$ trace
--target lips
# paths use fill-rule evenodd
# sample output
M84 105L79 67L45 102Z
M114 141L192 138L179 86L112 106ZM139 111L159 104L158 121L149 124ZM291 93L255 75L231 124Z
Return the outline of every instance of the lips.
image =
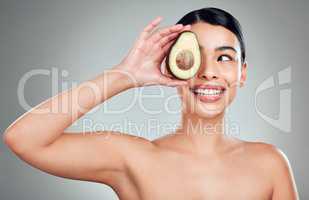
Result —
M201 85L196 85L189 90L201 101L207 103L212 103L220 100L224 95L226 89L223 85L215 84L199 84Z

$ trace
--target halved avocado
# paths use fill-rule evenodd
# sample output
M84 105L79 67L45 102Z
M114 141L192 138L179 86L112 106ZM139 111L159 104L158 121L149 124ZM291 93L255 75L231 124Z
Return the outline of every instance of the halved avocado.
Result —
M167 67L171 74L177 78L182 79L189 79L193 77L198 71L201 63L201 55L197 38L196 34L190 31L183 31L178 37L176 41L171 48L171 49L167 57Z

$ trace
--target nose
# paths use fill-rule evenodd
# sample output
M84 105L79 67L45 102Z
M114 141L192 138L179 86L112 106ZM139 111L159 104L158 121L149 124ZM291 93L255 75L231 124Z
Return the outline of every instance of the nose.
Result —
M199 71L197 76L198 76L199 79L205 80L209 81L214 79L218 79L218 71L214 63L208 62L205 64L202 63Z

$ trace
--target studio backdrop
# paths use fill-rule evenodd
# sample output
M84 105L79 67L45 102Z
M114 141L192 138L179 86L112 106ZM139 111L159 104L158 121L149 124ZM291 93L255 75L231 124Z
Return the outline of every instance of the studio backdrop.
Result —
M1 134L18 117L42 101L81 82L91 78L118 63L126 54L142 29L148 22L157 16L163 16L162 27L175 24L182 16L190 11L205 7L216 7L224 9L236 17L242 25L247 51L248 70L246 85L238 91L237 97L227 111L226 119L231 134L246 141L259 141L274 144L286 154L291 164L301 199L309 199L309 177L308 173L309 135L306 125L308 124L308 104L309 68L308 63L309 1L305 0L232 0L173 0L169 1L109 0L86 1L78 0L0 0L0 128ZM72 125L69 129L76 131L96 129L110 129L123 131L150 139L156 138L171 132L179 120L180 101L174 88L152 86L127 91L114 97L103 105L99 106ZM111 187L100 184L59 178L40 171L23 162L10 151L1 140L0 145L0 200L27 200L42 199L47 200L64 199L71 200L100 199L118 199ZM135 99L136 95L141 95L144 97Z

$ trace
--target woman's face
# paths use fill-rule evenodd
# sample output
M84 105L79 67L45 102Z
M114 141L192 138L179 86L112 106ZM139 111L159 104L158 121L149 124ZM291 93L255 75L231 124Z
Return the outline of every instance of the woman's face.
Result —
M193 113L205 118L211 118L223 112L228 105L232 102L236 94L238 85L242 86L246 78L246 63L242 64L241 61L241 51L239 42L236 36L229 30L221 26L216 26L200 22L192 25L191 31L196 34L199 42L202 59L200 69L194 78L188 80L188 87L180 87L178 90L182 99L184 112Z

